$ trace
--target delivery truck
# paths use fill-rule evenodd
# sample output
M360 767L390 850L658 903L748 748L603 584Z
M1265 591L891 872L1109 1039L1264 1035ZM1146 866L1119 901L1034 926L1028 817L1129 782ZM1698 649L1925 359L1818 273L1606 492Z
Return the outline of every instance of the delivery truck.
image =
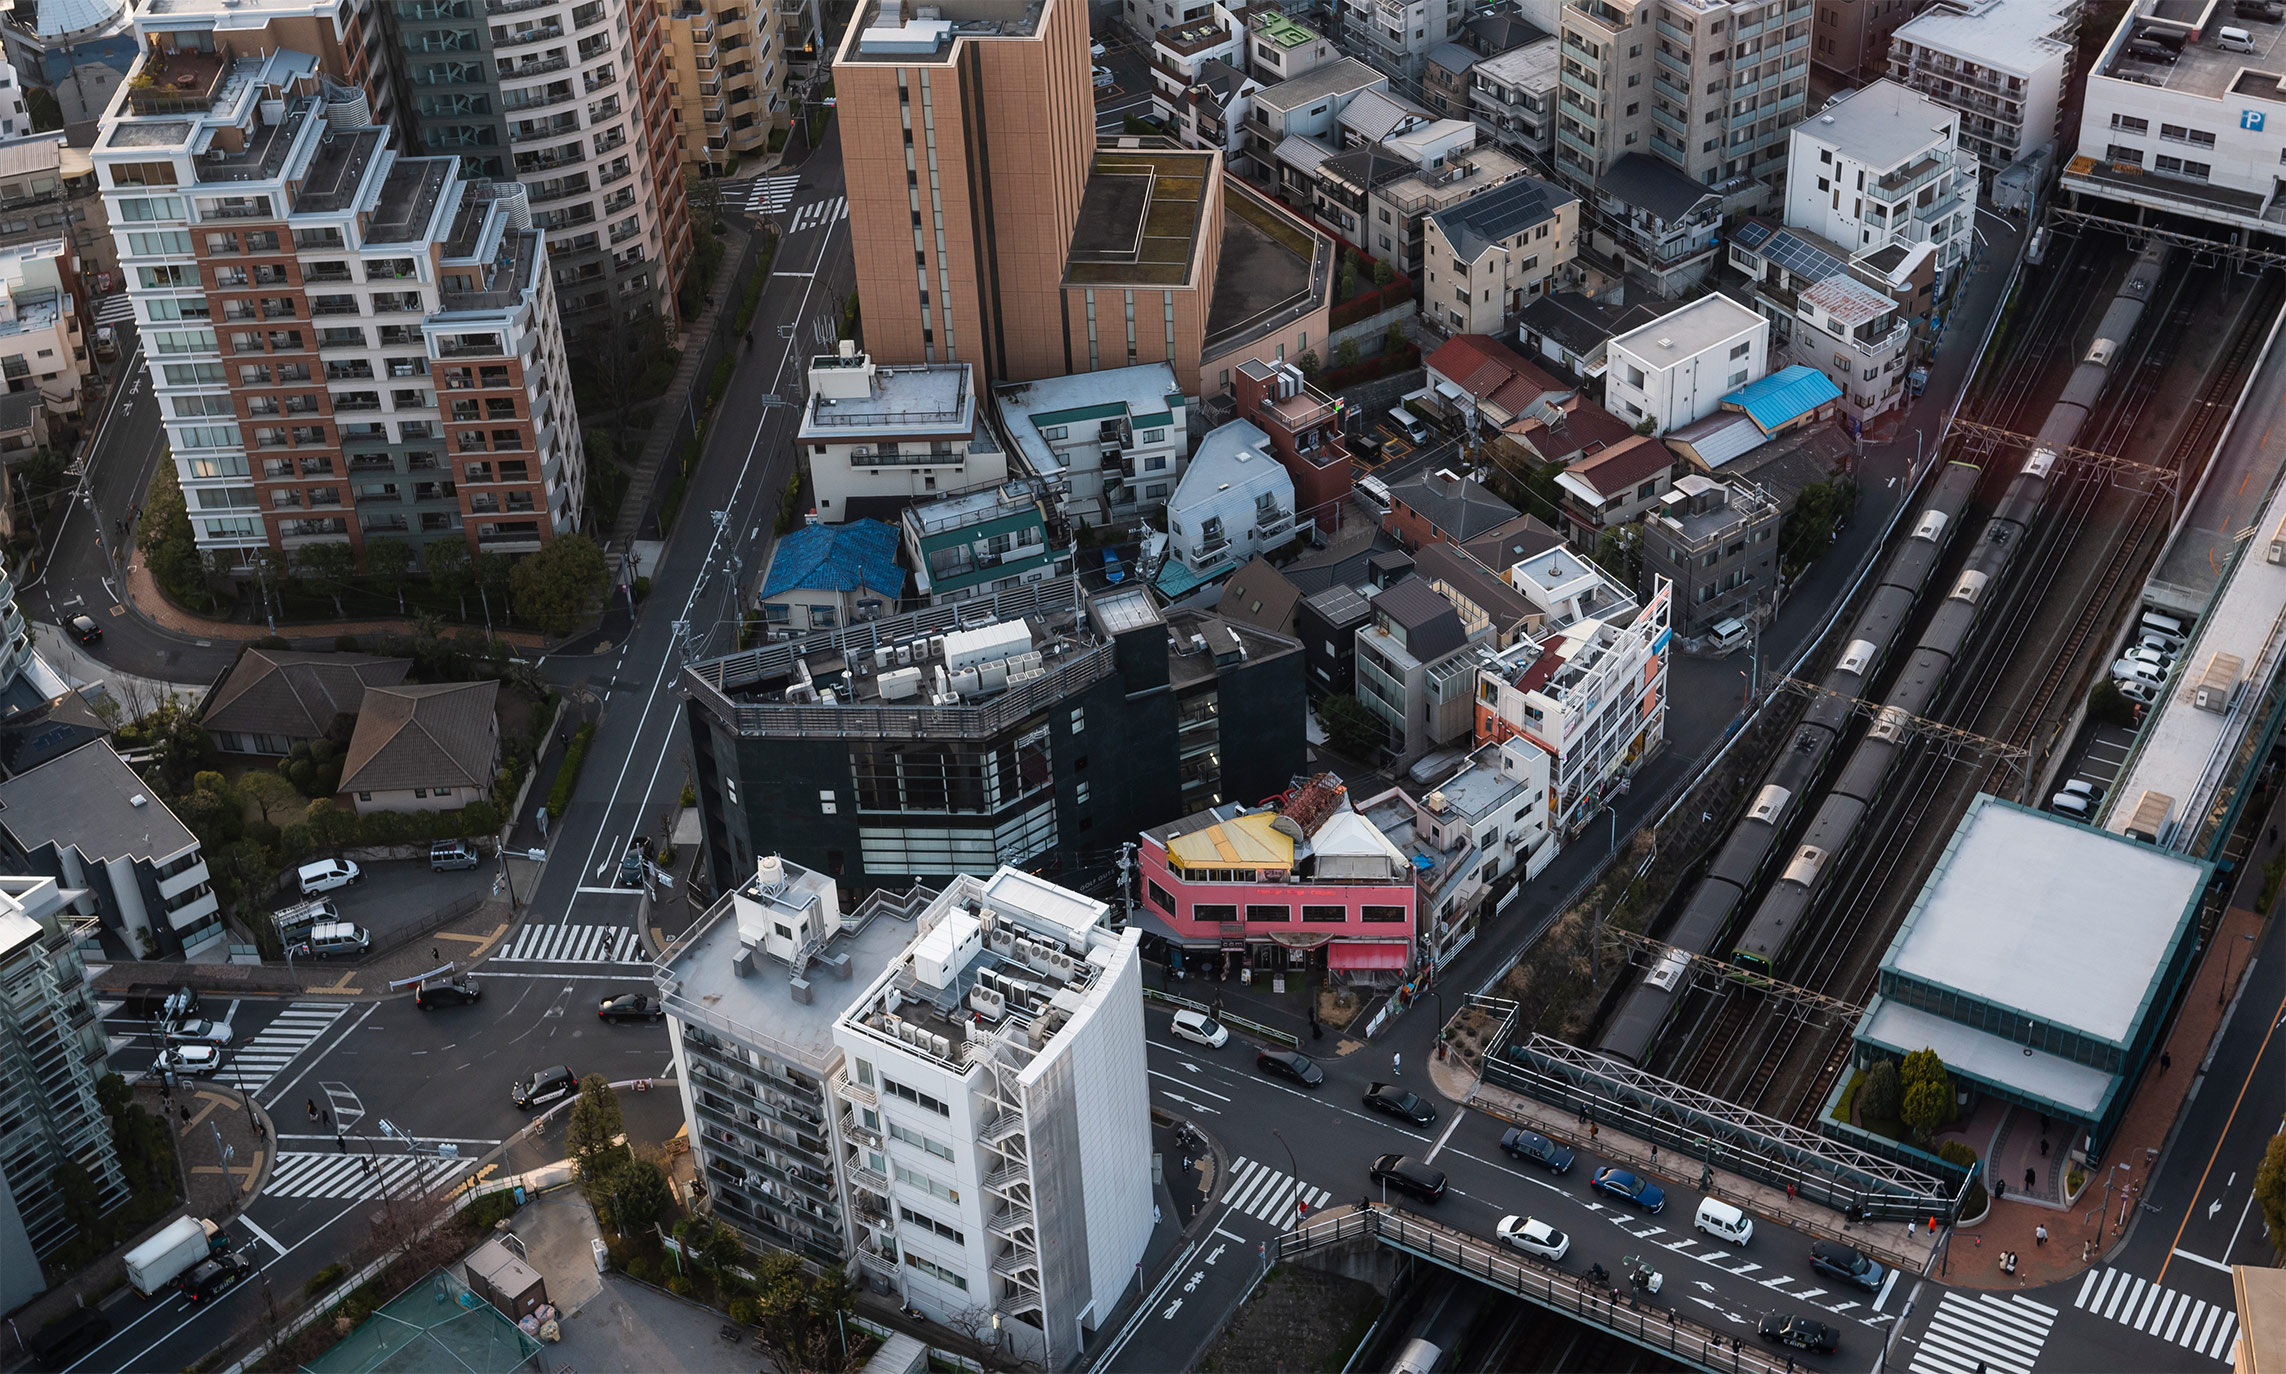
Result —
M154 1295L212 1254L227 1247L227 1238L211 1220L186 1216L177 1219L129 1252L125 1258L126 1274L131 1284L145 1296Z

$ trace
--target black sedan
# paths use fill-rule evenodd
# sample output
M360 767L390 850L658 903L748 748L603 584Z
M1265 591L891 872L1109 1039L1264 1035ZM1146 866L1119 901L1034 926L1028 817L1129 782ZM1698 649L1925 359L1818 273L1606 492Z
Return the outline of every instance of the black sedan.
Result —
M1324 1082L1324 1072L1309 1058L1296 1051L1259 1051L1256 1062L1259 1070L1274 1076L1285 1078L1306 1087L1316 1087Z
M76 638L83 644L90 644L101 641L105 635L102 627L90 617L83 614L73 616L70 621L70 627Z
M1835 1329L1818 1321L1795 1315L1772 1311L1761 1318L1759 1329L1761 1336L1783 1346L1819 1353L1832 1353L1838 1349L1839 1334Z
M608 1021L658 1021L665 1017L663 1006L655 999L638 993L624 993L603 998L599 1005L599 1018Z
M1853 1248L1822 1239L1813 1241L1810 1248L1810 1265L1817 1271L1856 1285L1867 1291L1877 1291L1883 1286L1887 1273L1884 1267Z
M1500 1148L1515 1159L1536 1164L1555 1174L1564 1174L1574 1162L1574 1152L1537 1133L1519 1128L1509 1128L1502 1136Z
M1433 1125L1437 1119L1437 1110L1418 1095L1388 1083L1374 1083L1362 1099L1366 1108L1422 1126Z

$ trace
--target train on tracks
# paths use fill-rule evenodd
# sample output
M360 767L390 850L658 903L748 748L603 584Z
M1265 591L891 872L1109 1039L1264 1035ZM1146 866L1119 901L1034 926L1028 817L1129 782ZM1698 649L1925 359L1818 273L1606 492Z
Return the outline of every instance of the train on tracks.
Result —
M1832 869L1891 775L1906 742L1909 720L1927 714L2046 498L2060 454L2076 442L2171 259L2172 249L2156 242L2140 252L2099 323L2096 336L2034 437L2035 441L1880 707L1795 846L1782 850L1785 835L1813 798L1829 762L1840 754L1853 709L1905 632L1908 618L1981 479L1981 468L1953 461L1937 474L1910 534L1889 558L1834 667L1763 780L1746 814L1720 847L1668 937L1674 951L1703 956L1716 948L1752 896L1774 856L1784 853L1785 865L1726 954L1744 977L1772 976ZM1678 953L1661 958L1626 995L1598 1043L1602 1053L1642 1065L1687 989L1687 961Z

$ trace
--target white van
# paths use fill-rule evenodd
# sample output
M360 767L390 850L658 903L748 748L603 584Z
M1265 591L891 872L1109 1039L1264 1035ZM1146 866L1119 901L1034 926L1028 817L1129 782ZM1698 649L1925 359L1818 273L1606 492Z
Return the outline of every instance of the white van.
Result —
M300 866L297 873L299 887L304 896L309 896L358 883L364 876L360 867L353 861L337 858L310 862Z
M363 954L371 945L370 933L349 922L327 922L310 927L305 943L305 950L316 957L327 958L341 954Z
M1699 1206L1694 1222L1695 1228L1717 1239L1742 1247L1750 1241L1753 1233L1753 1221L1741 1209L1713 1198L1704 1198Z
M1735 618L1727 618L1709 626L1708 652L1716 656L1726 655L1747 642L1751 629L1745 622Z
M2158 611L2147 611L2141 615L2139 623L2143 630L2156 632L2180 642L2186 639L2188 626L2178 618Z
M2245 53L2253 53L2257 51L2256 45L2250 32L2241 28L2222 26L2216 30L2216 46L2225 51Z
M1391 406L1387 412L1393 424L1415 444L1425 443L1429 437L1428 427L1423 421L1404 406Z

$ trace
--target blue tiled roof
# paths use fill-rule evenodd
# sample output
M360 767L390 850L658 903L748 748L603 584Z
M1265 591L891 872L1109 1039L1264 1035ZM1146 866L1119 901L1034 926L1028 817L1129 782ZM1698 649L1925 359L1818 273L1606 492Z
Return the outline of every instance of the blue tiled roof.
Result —
M1774 431L1822 405L1838 399L1842 394L1838 386L1817 369L1797 363L1722 397L1722 404L1739 406L1765 433Z
M793 590L825 590L852 591L862 587L896 597L903 592L904 570L894 561L900 537L893 527L876 520L857 520L846 524L807 526L779 540L761 596L762 600Z

